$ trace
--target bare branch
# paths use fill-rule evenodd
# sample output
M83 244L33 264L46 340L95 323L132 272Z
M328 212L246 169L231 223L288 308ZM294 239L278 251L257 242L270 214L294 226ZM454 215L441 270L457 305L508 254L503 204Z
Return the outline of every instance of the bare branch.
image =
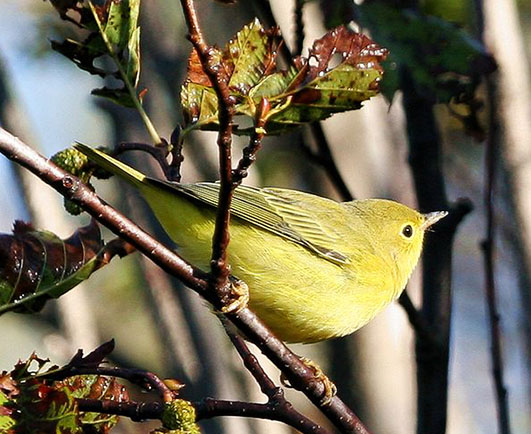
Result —
M484 204L486 212L486 229L485 238L481 244L484 260L485 282L485 290L490 326L491 352L492 373L495 387L499 429L500 434L511 434L508 401L508 394L504 382L504 375L500 323L500 318L497 305L495 278L495 262L494 257L495 235L494 198L497 167L496 162L499 156L497 151L502 147L501 128L499 114L495 109L498 105L497 77L490 75L485 78L487 86L487 97L489 106L488 133L485 152L485 172L486 176L484 188ZM483 0L474 0L480 38L485 45L484 35L485 27Z
M230 215L230 207L232 199L232 169L231 164L232 158L231 154L232 138L232 120L234 109L234 102L230 95L227 81L222 75L220 65L214 59L212 55L213 51L207 44L202 35L193 2L192 0L181 0L182 5L189 32L189 38L197 52L204 70L211 82L218 98L218 108L219 130L218 137L220 186L215 228L212 243L211 269L212 273L212 286L225 305L229 304L231 296L229 282L230 267L227 261L227 249L230 239L229 229Z

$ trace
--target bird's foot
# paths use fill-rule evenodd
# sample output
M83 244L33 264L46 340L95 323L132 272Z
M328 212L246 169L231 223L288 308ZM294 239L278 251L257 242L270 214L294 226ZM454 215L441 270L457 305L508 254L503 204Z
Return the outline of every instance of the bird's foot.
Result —
M230 289L231 293L234 297L230 303L226 305L221 308L221 312L224 314L233 313L237 313L247 306L249 301L249 291L248 287L246 283L240 280L231 278L230 283Z
M324 389L324 393L321 399L320 405L324 406L329 405L332 399L337 393L337 388L335 384L328 378L320 366L316 363L310 359L303 357L299 356L300 359L304 364L308 368L313 371L314 377L316 380L322 382ZM289 383L283 373L281 376L281 382L284 386L288 387L292 387Z

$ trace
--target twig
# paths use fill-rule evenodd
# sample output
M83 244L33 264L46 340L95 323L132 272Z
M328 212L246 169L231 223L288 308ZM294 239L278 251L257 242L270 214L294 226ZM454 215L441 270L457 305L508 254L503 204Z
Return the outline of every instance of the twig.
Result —
M311 130L315 138L318 150L319 160L318 160L322 167L324 168L341 197L343 201L350 201L354 199L339 170L332 155L330 147L323 130L320 122L315 122L311 124Z
M159 402L137 402L131 401L119 402L107 399L101 400L81 398L76 399L80 411L89 412L93 412L103 414L112 414L127 417L133 421L156 420L160 420L161 419L164 408L163 404Z
M248 174L248 169L256 160L256 155L261 148L261 143L265 133L265 126L270 106L269 102L266 98L262 98L256 110L255 123L253 133L251 134L249 144L243 149L243 155L238 164L237 168L232 171L232 184L233 188L236 188Z
M419 310L415 307L406 290L404 290L400 296L398 300L400 304L404 309L408 317L409 322L414 329L417 336L421 339L425 341L430 345L434 347L439 344L435 337L432 333L430 329L429 325Z
M237 334L228 328L225 329L225 330L238 353L242 359L246 368L251 374L259 385L261 390L269 399L273 399L278 396L282 396L283 392L281 388L276 386L274 382L270 379L258 362L255 356L251 352L243 339Z
M298 356L293 353L263 325L249 309L243 309L239 312L226 315L229 320L270 359L283 372L290 383L294 388L303 392L329 419L343 433L369 434L368 430L354 413L341 400L338 396L332 397L328 405L323 405L322 400L325 394L325 387L321 380L315 377L315 373L302 362Z
M171 152L172 158L170 165L170 169L167 175L167 179L171 181L180 182L181 180L181 175L180 171L183 160L184 162L184 157L182 153L183 144L180 138L182 127L178 125L173 131L170 138L170 143L172 146Z
M488 126L488 134L485 146L485 168L486 176L484 190L484 204L486 211L486 230L485 239L481 244L484 259L485 275L485 291L490 323L491 355L492 373L495 387L499 429L500 434L511 434L507 390L504 383L502 347L501 341L500 318L497 307L494 258L495 232L494 199L495 188L497 151L500 147L501 135L500 121L496 108L498 107L497 100L498 89L496 83L496 77L486 76L487 96L489 109ZM484 31L485 33L484 6L482 0L474 0L479 38L485 44Z
M161 146L153 146L145 143L133 142L122 142L115 146L112 155L115 156L122 154L122 153L136 150L144 152L149 154L156 160L164 174L167 180L171 180L171 169L166 159L168 155L168 145L166 141L161 138Z
M328 434L328 431L308 418L304 415L293 408L292 404L285 398L283 389L277 386L268 376L258 362L255 356L253 355L244 341L240 336L232 332L230 329L226 328L227 333L243 361L246 368L253 376L259 385L261 390L268 398L268 405L275 414L283 421L303 432Z
M127 218L105 203L89 188L76 178L61 169L0 127L0 152L9 159L25 167L64 196L76 202L99 222L127 241L167 272L178 278L185 284L219 308L220 304L207 289L208 285L205 273L189 264L172 251L151 237ZM227 314L227 318L235 324L286 376L291 385L304 393L344 433L368 434L369 432L353 412L336 396L331 399L329 405L323 406L321 402L325 392L324 384L316 378L311 370L277 338L271 333L252 311L244 307L239 312Z
M305 35L304 33L303 12L303 7L305 3L305 0L296 0L295 5L295 9L294 13L295 17L295 41L296 39L295 46L294 55L300 55L302 54Z
M318 426L307 427L304 420L297 421L286 417L284 413L278 411L275 407L265 404L236 401L221 400L209 398L206 398L198 402L190 402L196 411L196 421L223 416L243 416L283 422L305 434L327 434L329 432ZM98 400L79 398L76 400L80 410L86 412L94 412L104 414L112 414L127 417L134 421L151 420L161 420L164 408L161 402L137 402L133 401L119 402L112 400Z
M232 136L232 120L234 109L234 102L229 93L227 78L222 75L222 67L212 58L213 51L206 43L202 35L192 0L181 0L182 5L189 32L189 38L197 52L203 68L211 82L218 98L218 108L219 130L218 137L220 186L215 228L212 243L211 269L212 273L212 287L224 304L228 305L231 297L229 282L230 267L227 261L227 249L230 239L229 229L230 215L230 207L232 199L232 169L231 164L232 158L231 154Z

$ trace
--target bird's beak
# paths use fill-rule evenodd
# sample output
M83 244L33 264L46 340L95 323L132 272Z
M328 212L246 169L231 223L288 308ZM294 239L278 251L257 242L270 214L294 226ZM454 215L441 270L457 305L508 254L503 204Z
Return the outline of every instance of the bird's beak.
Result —
M421 228L422 230L426 230L434 224L449 214L448 213L447 211L436 211L438 212L433 212L425 214L423 214L425 221L422 223Z

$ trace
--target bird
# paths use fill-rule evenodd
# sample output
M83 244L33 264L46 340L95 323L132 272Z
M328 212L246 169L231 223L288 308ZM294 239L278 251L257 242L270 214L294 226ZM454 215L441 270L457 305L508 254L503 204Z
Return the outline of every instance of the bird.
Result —
M249 287L249 306L278 337L288 343L312 343L348 335L365 325L401 294L420 257L426 231L446 215L447 211L437 211L423 214L405 205L386 199L364 199L342 202L300 191L282 188L261 188L241 185L234 189L232 198L228 258L232 275ZM189 262L205 270L209 268L220 184L207 182L191 183L177 183L153 178L99 150L77 142L74 147L97 165L126 181L138 189L169 236L176 243L178 253Z

